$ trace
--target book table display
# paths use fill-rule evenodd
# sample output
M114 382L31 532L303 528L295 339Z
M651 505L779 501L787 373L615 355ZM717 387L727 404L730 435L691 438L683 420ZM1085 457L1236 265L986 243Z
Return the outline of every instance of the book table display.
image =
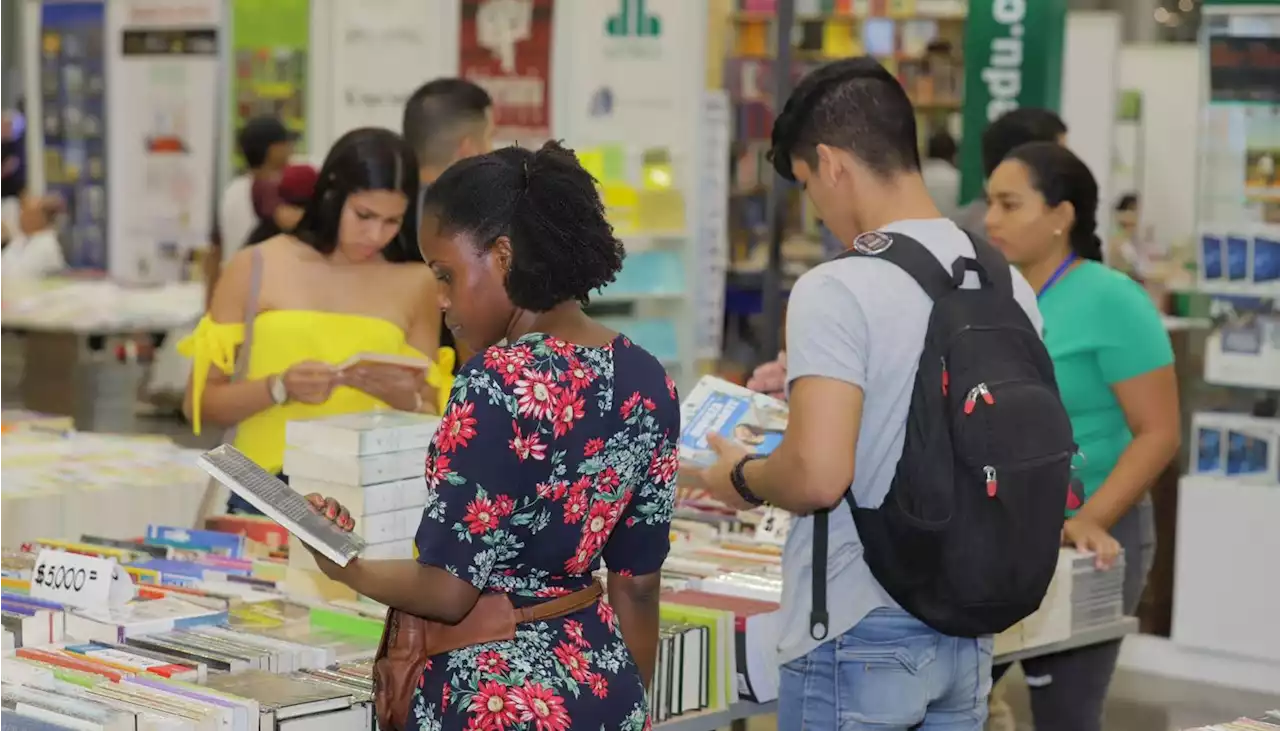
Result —
M74 432L71 417L5 409L0 418L3 465L0 471L0 516L4 520L0 543L5 549L16 549L23 544L43 538L77 537L84 533L124 538L142 534L148 524L189 526L196 516L208 478L194 463L200 451L180 448L164 437Z
M143 367L116 356L116 348L102 346L117 338L129 340L138 333L165 333L177 328L193 326L204 311L205 297L203 283L188 282L151 287L129 287L105 280L48 279L33 281L6 281L3 290L3 313L0 324L3 330L3 391L5 404L74 417L78 429L114 432L128 427L134 413Z
M57 520L43 522L29 509L26 526L9 523L21 463L10 464L12 448L26 438L48 450L52 439L105 439L99 435L40 435L34 425L57 426L29 416L30 429L11 416L5 446L5 546L12 531L45 531L3 557L3 698L6 727L24 717L54 723L16 728L135 728L161 715L171 728L369 731L372 721L370 665L387 609L326 579L297 541L315 542L318 532L289 501L293 492L225 450L206 453L138 445L101 475L147 475L138 465L150 461L201 474L197 463L279 509L281 524L264 517L221 516L194 530L186 517L171 512L144 526L128 522L101 499L90 506L108 518L68 520L60 507ZM681 502L672 529L672 550L663 570L658 661L649 697L656 727L672 731L710 731L776 711L778 608L781 597L780 554L789 521L783 513L736 513L693 496ZM410 512L422 513L419 471L438 418L384 412L291 423L287 430L286 470L294 481L323 480L326 494L342 493L359 520L360 544L333 547L340 555L412 556ZM1121 565L1099 573L1090 557L1064 548L1041 609L996 638L996 660L1009 662L1119 638L1137 628L1136 620L1120 614ZM134 489L157 502L167 490ZM582 657L589 663L610 661L589 652Z

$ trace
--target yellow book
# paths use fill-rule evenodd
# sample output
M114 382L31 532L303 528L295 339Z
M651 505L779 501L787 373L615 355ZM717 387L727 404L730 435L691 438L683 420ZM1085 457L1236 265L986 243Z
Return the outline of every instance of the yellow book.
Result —
M122 563L134 560L138 553L126 549L55 539L38 539L36 542L38 546L74 553L106 558L115 558Z
M823 25L822 52L825 57L834 58L840 58L863 55L859 26L853 19L829 19Z

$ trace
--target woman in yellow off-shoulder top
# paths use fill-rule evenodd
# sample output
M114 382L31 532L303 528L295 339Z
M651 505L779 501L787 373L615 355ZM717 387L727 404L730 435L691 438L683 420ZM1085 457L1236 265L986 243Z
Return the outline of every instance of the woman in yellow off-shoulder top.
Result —
M217 282L207 314L179 349L195 361L184 407L196 433L209 424L235 428L234 445L269 472L280 472L283 460L286 421L382 408L436 413L449 391L454 352L437 348L441 319L435 280L418 253L416 241L418 165L412 148L392 131L368 128L351 131L336 142L322 166L314 195L293 235L282 234L236 254ZM424 357L435 351L435 367L424 383L398 368L355 368L339 373L332 366L364 352ZM246 338L246 315L253 325L244 373L232 382L238 353ZM250 506L233 498L229 509L242 511Z

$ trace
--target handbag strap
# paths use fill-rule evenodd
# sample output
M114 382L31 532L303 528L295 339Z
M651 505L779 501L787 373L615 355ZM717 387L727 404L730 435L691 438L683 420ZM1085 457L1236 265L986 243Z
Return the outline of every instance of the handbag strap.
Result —
M243 320L245 335L237 355L234 369L231 378L232 382L240 380L248 370L249 356L253 341L254 323L257 315L264 264L261 250L255 247L251 251L251 264L249 290L246 296ZM214 515L220 510L219 499L223 494L221 486L216 479L210 478L197 510L194 523L195 529L204 529L206 520ZM224 431L221 444L230 444L234 442L237 426L233 426Z
M591 606L603 595L603 586L597 578L592 582L591 586L567 595L529 606L515 608L516 619L517 623L521 624L548 620L568 615Z
M237 354L234 370L231 378L232 382L240 380L245 376L248 370L253 343L256 317L258 310L264 265L261 249L255 246L250 249L251 263L249 287L245 299L243 316L244 338ZM237 427L233 425L224 432L222 444L231 444L234 440Z
M244 339L238 353L232 380L240 380L248 369L249 354L252 347L254 335L254 326L258 309L264 265L261 250L255 246L250 249L251 260L250 281L244 307Z

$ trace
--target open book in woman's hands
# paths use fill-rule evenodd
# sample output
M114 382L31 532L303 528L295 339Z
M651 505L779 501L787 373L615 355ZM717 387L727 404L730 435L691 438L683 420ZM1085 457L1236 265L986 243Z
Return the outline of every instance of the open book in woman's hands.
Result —
M418 374L424 379L433 366L432 362L428 359L409 356L368 352L362 352L352 356L343 362L336 365L335 370L340 373L356 368L366 369L379 368L393 368L411 371Z

